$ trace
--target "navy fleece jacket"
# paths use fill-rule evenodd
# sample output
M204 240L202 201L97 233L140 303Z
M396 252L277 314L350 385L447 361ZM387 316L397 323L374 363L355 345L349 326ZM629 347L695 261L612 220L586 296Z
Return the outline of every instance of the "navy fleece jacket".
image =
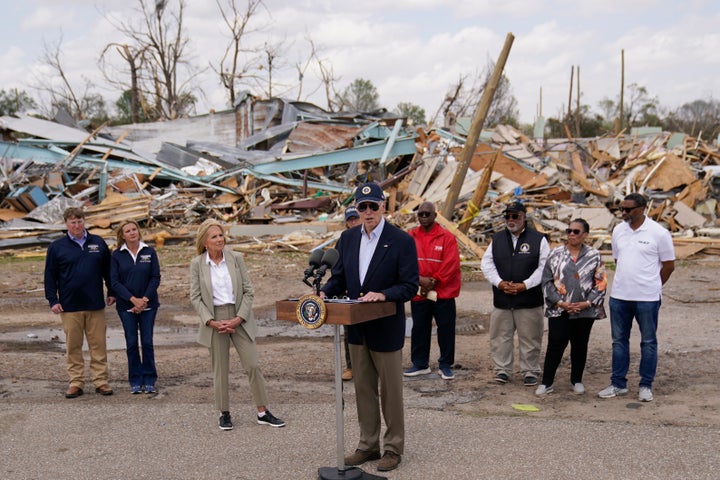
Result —
M71 312L91 310L99 310L105 308L105 298L103 288L103 280L108 290L107 296L114 296L110 283L110 252L104 240L99 236L88 233L85 243L82 248L67 235L52 242L48 248L46 259L44 277L45 296L51 307L57 303L61 304L65 312Z

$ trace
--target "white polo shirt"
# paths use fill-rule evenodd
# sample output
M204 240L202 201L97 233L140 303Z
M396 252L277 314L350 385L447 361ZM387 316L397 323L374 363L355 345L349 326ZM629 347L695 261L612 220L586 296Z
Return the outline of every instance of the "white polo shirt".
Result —
M630 227L628 222L622 222L615 227L612 234L612 254L616 262L616 270L611 291L611 297L621 300L634 301L657 301L661 299L662 287L660 273L662 261L675 261L674 247L670 233L655 221L646 216L642 225L636 231Z

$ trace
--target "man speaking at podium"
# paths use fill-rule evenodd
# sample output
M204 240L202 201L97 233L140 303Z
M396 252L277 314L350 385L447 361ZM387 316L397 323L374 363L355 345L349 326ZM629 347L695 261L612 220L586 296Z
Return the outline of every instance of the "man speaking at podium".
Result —
M407 233L384 220L385 202L382 187L370 181L358 187L355 193L355 204L363 226L343 231L337 245L339 259L332 270L332 275L320 293L322 297L345 296L367 302L396 302L396 311L394 315L348 326L348 337L356 395L360 437L356 451L344 459L347 466L360 465L368 461L380 459L377 468L380 472L397 469L404 451L404 422L402 356L405 334L405 303L413 298L418 289L419 276L415 242ZM381 459L380 431L381 427L381 412L387 428L382 441L383 454Z

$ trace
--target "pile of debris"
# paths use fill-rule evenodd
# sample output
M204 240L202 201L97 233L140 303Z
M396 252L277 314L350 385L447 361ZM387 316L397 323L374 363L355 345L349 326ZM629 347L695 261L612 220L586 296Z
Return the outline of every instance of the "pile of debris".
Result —
M288 248L305 251L334 239L341 228L342 211L351 201L355 185L369 180L380 182L387 194L390 220L408 229L415 221L412 211L422 201L432 201L441 208L453 188L458 194L452 218L438 218L457 235L466 257L477 258L493 233L502 227L502 204L514 198L526 202L533 225L557 243L571 218L584 217L591 225L591 238L597 248L608 249L610 231L618 220L617 207L625 194L638 191L651 199L650 216L666 225L674 235L679 257L699 252L718 253L720 230L717 220L720 170L718 148L681 134L643 128L626 135L589 139L530 139L512 127L502 125L482 133L461 186L452 183L465 142L462 119L451 130L415 128L405 120L383 110L371 113L349 112L331 113L309 103L243 96L233 110L167 122L101 127L89 133L66 119L48 121L29 116L0 118L0 248L43 246L63 231L62 211L69 206L84 206L91 229L111 240L120 221L134 219L148 231L147 239L156 243L192 239L195 226L210 216L232 225L231 235L255 238L245 249ZM268 242L256 240L263 236L297 235L297 231L307 232L299 238L276 238ZM472 196L481 188L484 193L476 206ZM459 230L456 225L464 220L469 223Z

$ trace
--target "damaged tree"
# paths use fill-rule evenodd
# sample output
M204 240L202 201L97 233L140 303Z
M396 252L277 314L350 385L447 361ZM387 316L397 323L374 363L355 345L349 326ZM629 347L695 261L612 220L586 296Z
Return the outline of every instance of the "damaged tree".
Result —
M52 44L45 43L42 63L52 71L48 78L59 78L59 84L50 81L46 78L36 78L34 88L49 95L50 104L46 109L47 116L53 117L58 109L65 110L75 121L91 120L95 123L101 123L107 120L108 116L105 107L105 102L101 95L91 93L92 83L85 78L82 93L76 92L63 66L62 57L62 36L56 43Z
M124 21L111 21L116 28L130 39L128 50L130 54L127 59L139 60L138 54L144 59L142 69L136 62L138 85L138 98L148 98L148 117L155 119L175 119L193 112L196 99L192 92L191 81L195 75L186 59L186 50L189 40L186 36L183 26L183 18L186 0L178 0L176 9L169 8L170 0L160 0L153 2L146 0L138 0L139 10L142 15L142 26L136 26Z
M262 0L247 0L245 8L241 11L237 0L225 0L226 6L222 4L221 0L215 0L224 22L228 29L231 37L222 57L216 66L211 64L211 68L219 75L221 83L227 92L230 105L234 105L236 98L236 84L248 76L252 68L258 64L258 59L251 58L244 61L240 58L241 54L257 56L258 48L246 48L241 45L244 37L254 31L249 28L249 24L259 7L263 6Z

